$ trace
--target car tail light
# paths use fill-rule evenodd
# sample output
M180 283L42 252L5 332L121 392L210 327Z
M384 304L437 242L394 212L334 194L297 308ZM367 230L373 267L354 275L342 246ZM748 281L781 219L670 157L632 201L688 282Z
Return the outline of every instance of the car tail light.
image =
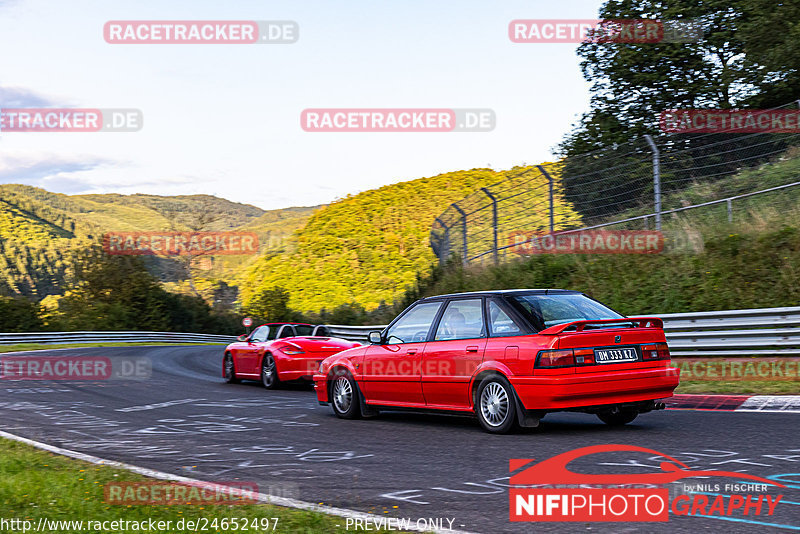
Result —
M581 365L594 364L595 362L593 349L575 349L574 353L576 365Z
M574 352L571 348L567 350L550 350L540 351L537 357L535 368L550 368L569 367L575 365L575 359Z
M657 360L670 360L671 358L667 343L656 343L652 344L642 345L642 356L644 361Z
M304 351L298 347L281 347L279 350L285 354L288 355L296 355L303 354L306 352Z

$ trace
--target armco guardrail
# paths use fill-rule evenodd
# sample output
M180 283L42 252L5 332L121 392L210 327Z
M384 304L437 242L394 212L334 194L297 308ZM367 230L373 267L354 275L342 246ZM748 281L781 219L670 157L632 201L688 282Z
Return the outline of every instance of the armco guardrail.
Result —
M663 319L667 339L672 355L680 357L800 355L800 307L770 308L664 314L656 315ZM327 325L330 331L335 336L356 341L365 342L370 331L383 329L386 325L360 326Z
M332 336L363 343L367 342L368 333L372 331L381 331L388 325L360 326L332 325L325 325Z
M672 355L682 357L800 355L800 307L770 308L665 314L657 315L663 319L667 339ZM31 343L46 343L50 344L96 342L133 342L182 343L191 342L224 344L236 340L235 336L204 334L160 332L59 332L13 333L0 334L0 344ZM364 343L370 331L385 329L385 325L359 326L325 325L333 336Z
M675 356L758 356L781 355L800 355L800 307L783 307L779 308L748 309L659 315L664 320L666 334L671 353Z
M138 331L81 331L77 332L46 332L24 333L0 333L0 344L37 343L55 344L76 343L123 342L185 343L229 343L235 340L235 336L207 334L162 332Z

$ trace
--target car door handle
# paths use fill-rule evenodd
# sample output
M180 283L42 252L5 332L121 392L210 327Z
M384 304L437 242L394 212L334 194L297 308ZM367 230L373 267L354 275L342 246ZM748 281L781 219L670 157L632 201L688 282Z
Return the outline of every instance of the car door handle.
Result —
M417 353L417 349L408 349L407 352L408 355L413 355Z
M478 346L467 346L466 348L466 352L478 352Z

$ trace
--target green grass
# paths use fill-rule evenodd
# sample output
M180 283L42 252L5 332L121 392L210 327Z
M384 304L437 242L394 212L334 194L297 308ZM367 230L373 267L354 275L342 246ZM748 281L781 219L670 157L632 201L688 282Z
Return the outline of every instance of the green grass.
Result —
M676 394L745 394L768 395L795 395L800 394L800 383L786 380L778 381L748 381L744 380L726 381L698 380L684 381L682 380L679 386L675 391Z
M78 343L56 344L25 343L5 345L0 345L0 353L20 351L49 350L71 348L100 347L114 347L137 346L172 346L195 345L222 345L218 343L169 343L147 342L107 342L105 343Z
M179 505L113 505L105 503L103 485L112 482L149 480L144 477L121 469L97 465L52 454L15 441L0 439L0 517L7 520L14 518L32 521L29 532L33 532L40 518L51 520L111 521L115 520L144 521L151 519L155 521L172 521L170 532L196 532L192 530L174 528L180 518L188 520L234 518L278 518L276 532L324 533L345 531L345 519L316 512L298 510L263 504L251 504L221 506ZM100 530L67 529L56 530L60 533L104 532ZM147 530L114 530L114 532L156 532ZM206 532L233 532L233 527L226 530L211 529Z
M691 358L675 357L672 361L673 366L681 369L681 382L675 393L682 394L756 394L767 395L800 394L800 379L797 375L798 359L792 358L749 356L751 357L727 358L721 357ZM759 376L760 371L756 367L766 362L768 368L764 370L764 374ZM771 369L780 371L770 377ZM733 366L737 366L736 372L732 370Z

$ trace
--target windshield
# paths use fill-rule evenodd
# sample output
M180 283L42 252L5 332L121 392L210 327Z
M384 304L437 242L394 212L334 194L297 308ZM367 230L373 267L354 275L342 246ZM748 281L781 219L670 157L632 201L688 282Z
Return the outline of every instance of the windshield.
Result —
M530 294L528 295L514 295L509 298L535 327L539 330L555 325L574 321L587 320L616 319L623 318L623 316L584 295L578 294Z

